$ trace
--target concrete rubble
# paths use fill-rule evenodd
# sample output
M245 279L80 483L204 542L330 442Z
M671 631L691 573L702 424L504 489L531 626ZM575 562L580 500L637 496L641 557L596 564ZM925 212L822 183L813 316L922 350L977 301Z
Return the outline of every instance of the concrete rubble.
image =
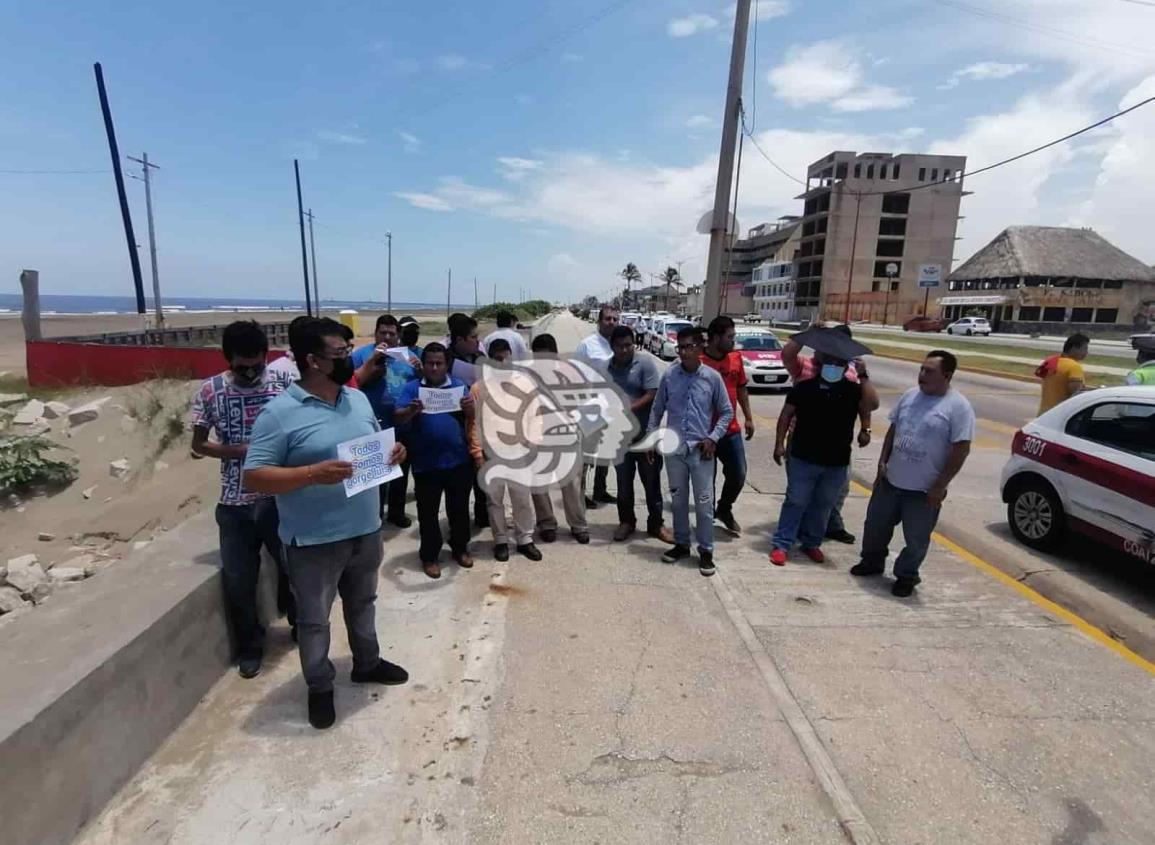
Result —
M29 602L24 599L19 590L9 586L0 586L0 615L11 613L29 606Z
M16 425L33 425L43 421L44 417L45 405L42 401L35 399L30 399L16 414L12 421Z
M126 459L122 458L117 460L112 461L109 465L110 475L115 478L123 478L131 471L131 463Z
M71 582L82 581L90 575L82 568L63 566L51 568L49 575L52 580L60 582Z
M70 405L57 401L50 401L45 404L43 416L48 419L56 419L68 416L71 411Z
M110 397L107 397L88 403L71 410L68 415L69 422L71 426L76 426L97 419L100 415L103 405L108 401Z
M38 540L44 542L52 542L55 538L55 534L48 532L39 532L38 536Z
M0 395L0 406L4 406L26 401L28 399L27 394L20 393L18 394L4 393Z
M27 554L8 560L5 580L8 585L16 589L24 596L31 599L35 603L39 603L51 593L51 583L36 554Z

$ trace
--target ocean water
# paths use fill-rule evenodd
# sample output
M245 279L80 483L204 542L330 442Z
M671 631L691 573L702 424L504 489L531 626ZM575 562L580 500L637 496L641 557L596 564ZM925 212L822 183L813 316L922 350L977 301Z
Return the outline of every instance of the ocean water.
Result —
M256 311L304 311L304 299L293 299L166 297L163 302L165 310L206 313ZM95 296L40 294L41 314L133 314L137 312L135 296ZM326 310L348 308L360 310L385 310L385 302L333 300L322 299L321 307ZM409 311L440 310L445 308L445 303L418 303L394 301L393 312L400 316ZM21 294L0 293L0 313L19 313L23 305ZM475 306L470 304L458 304L450 307L469 313ZM146 299L147 308L151 313L152 299Z

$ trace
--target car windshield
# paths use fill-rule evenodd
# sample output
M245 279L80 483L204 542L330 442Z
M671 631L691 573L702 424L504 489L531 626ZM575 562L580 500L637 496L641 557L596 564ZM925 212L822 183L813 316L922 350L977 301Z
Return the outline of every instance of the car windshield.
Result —
M736 338L735 348L741 350L776 351L782 348L776 337L768 335L750 335Z
M664 323L664 330L668 333L676 333L682 329L685 328L691 327L691 323L684 321L677 321L669 320Z

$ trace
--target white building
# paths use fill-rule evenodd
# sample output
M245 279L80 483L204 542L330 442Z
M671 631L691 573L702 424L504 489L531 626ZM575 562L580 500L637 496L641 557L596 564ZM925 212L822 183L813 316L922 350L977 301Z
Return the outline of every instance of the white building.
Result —
M793 262L765 262L753 269L752 277L754 310L767 320L793 321L796 317L795 310L795 292L796 286L793 276Z

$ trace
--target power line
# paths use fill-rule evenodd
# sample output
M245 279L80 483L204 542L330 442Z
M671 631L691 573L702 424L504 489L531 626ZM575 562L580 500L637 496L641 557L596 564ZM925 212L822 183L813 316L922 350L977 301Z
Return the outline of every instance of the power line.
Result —
M755 148L763 158L784 176L801 185L807 186L807 182L798 178L789 172L772 159L759 145L750 128L747 127L743 115L742 126L743 132L751 141Z
M1131 45L1118 44L1089 38L1057 28L971 6L954 0L934 0L938 4L956 9L972 15L997 21L1015 27L1046 35L1084 46L1116 52L1122 51L1136 56L1149 57L1155 55L1150 51Z
M972 171L964 172L958 180L978 175L1012 163L1067 141L1091 131L1140 108L1155 102L1155 95L1102 119L1061 137L1021 153ZM873 191L851 192L858 196L872 196L905 193L928 188L956 180L945 179L905 188L898 188L881 191ZM760 154L773 166L786 177L803 186L808 186L808 183L789 173L768 156L743 124L744 131Z

